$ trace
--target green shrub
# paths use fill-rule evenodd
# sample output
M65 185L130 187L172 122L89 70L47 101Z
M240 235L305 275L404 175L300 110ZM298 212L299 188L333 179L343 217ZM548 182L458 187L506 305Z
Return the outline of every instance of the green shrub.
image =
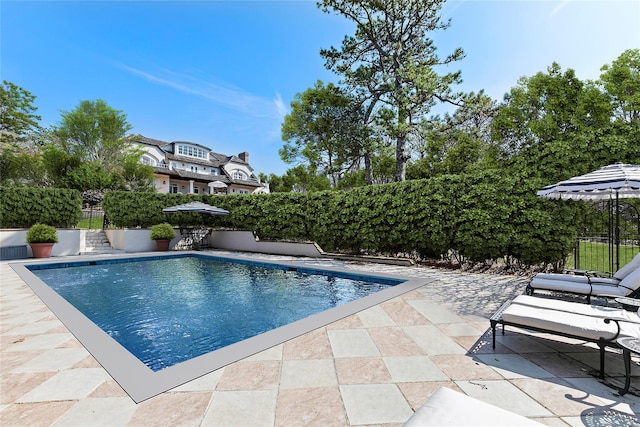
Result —
M536 184L492 171L471 175L449 175L420 180L358 188L347 191L329 191L309 193L285 193L222 196L113 192L106 193L103 205L109 219L116 227L146 227L163 222L179 226L201 225L254 231L260 238L317 242L326 252L337 252L382 254L409 254L432 259L455 255L462 260L482 262L501 258L530 265L557 262L567 256L575 236L575 207L565 201L550 201L536 196ZM196 200L228 210L227 217L192 213L163 214L161 209Z
M57 243L58 241L57 231L56 231L55 227L43 224L35 224L27 230L26 239L26 243Z
M75 190L51 188L17 187L0 187L0 228L27 228L37 223L48 224L60 228L74 227L82 217L82 198L80 192Z
M160 223L162 224L157 224L151 227L151 231L150 238L153 240L170 240L175 238L176 234L175 230L170 224L166 223Z

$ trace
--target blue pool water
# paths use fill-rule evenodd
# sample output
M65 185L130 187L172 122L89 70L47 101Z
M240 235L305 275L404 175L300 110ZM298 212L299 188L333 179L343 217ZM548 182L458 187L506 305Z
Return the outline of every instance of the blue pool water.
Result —
M319 270L243 262L206 256L190 255L148 259L128 259L29 266L33 273L150 368L156 371L349 302L401 283L402 280L345 274Z

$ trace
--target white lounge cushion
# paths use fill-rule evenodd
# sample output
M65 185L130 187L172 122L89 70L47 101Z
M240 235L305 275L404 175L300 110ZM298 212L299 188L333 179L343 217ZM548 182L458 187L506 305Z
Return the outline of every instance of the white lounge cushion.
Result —
M640 253L638 253L632 260L617 271L613 276L615 278L619 280L623 280L625 278L633 271L640 268Z
M634 270L627 275L619 284L619 286L626 289L628 293L636 290L640 288L640 267Z
M415 427L419 426L428 427L457 427L498 426L502 427L525 426L543 426L541 424L529 419L473 398L447 388L440 388L426 401L404 425L408 427Z
M602 318L610 318L632 323L636 323L640 324L640 313L636 312L627 311L623 309L612 307L595 306L581 303L524 295L520 295L512 301L512 304L518 304L551 310L561 311L588 316Z
M583 338L594 341L603 338L608 341L615 337L617 328L614 322L606 324L603 318L544 308L534 307L522 304L512 304L502 312L502 319L507 322L527 327L542 329L561 334ZM620 336L629 336L640 337L640 323L620 322L621 329Z

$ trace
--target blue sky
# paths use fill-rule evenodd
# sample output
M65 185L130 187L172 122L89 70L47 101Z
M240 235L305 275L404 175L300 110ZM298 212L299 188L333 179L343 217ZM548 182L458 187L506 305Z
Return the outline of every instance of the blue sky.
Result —
M283 146L279 128L296 93L305 91L318 80L338 82L339 78L325 69L318 50L339 45L345 35L353 33L353 25L341 17L320 12L314 1L57 1L1 0L0 5L0 77L21 86L37 97L35 102L43 126L58 124L61 111L73 110L82 100L103 99L112 107L126 113L135 133L166 141L192 141L228 155L248 151L255 172L283 174L290 166L280 161L277 150ZM467 56L452 68L461 70L464 81L457 89L476 92L482 90L499 101L521 76L531 76L557 61L563 69L572 68L582 80L599 78L600 68L617 58L625 49L640 48L640 0L502 0L451 0L443 7L443 16L452 20L450 29L432 35L442 58L457 47L462 47Z

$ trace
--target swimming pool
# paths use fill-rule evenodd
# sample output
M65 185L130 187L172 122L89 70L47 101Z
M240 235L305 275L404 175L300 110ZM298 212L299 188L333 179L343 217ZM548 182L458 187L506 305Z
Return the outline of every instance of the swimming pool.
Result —
M249 257L218 257L195 252L157 256L121 256L72 262L50 261L12 266L60 319L136 402L140 401L233 362L423 285L418 281L378 274L374 276L339 268L319 268L297 263L281 263L255 262ZM222 336L209 337L211 331L225 332Z

